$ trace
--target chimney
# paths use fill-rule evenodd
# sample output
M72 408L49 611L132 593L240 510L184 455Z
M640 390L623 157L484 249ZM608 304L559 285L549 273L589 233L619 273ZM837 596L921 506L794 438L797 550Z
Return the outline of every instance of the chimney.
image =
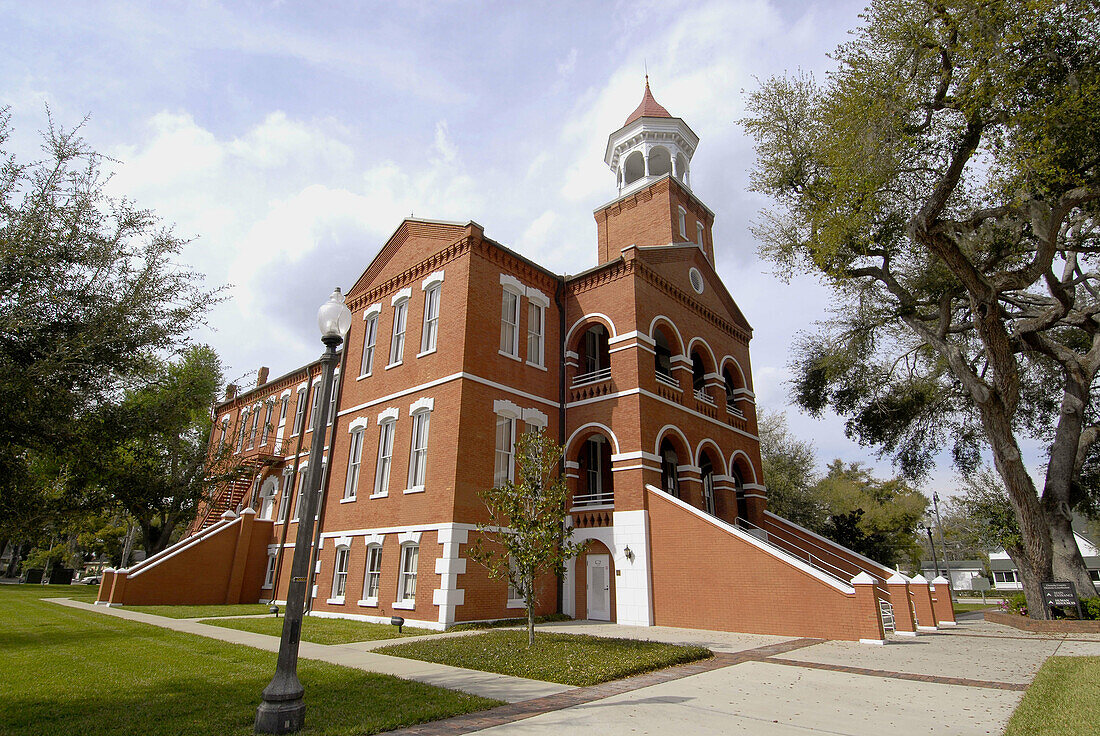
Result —
M227 401L231 400L235 398L237 393L237 388L235 384L230 383L226 385L225 398Z
M269 374L269 368L265 366L259 368L256 386L258 387L262 386L267 383L268 378Z

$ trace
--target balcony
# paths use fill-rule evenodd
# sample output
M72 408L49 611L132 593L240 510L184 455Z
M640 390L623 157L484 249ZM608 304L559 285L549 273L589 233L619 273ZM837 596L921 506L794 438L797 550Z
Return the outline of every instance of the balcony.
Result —
M572 508L584 508L604 506L612 506L614 502L613 492L609 491L584 494L578 494L573 497Z
M613 392L613 383L611 379L611 369L609 367L599 370L577 375L573 379L570 385L569 401L573 402L600 397Z
M657 385L657 391L658 395L665 399L678 404L682 403L682 396L683 392L677 380L670 375L659 370L655 370L655 374Z

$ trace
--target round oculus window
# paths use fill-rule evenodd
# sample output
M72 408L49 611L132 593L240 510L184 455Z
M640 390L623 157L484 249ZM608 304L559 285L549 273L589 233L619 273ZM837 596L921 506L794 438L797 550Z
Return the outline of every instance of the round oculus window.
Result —
M696 293L702 294L704 290L704 282L700 271L696 268L692 267L689 272L689 277L691 285Z

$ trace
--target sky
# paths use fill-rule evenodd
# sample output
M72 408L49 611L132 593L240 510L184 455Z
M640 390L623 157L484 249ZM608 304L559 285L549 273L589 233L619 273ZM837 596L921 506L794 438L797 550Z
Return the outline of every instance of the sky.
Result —
M821 78L831 65L828 55L858 23L863 1L746 0L630 2L156 2L0 2L6 49L0 55L0 105L10 106L14 131L10 146L21 157L36 156L48 109L56 123L70 128L87 117L81 134L94 149L114 159L110 190L156 212L180 236L191 239L181 258L206 276L206 286L231 285L195 339L211 344L223 358L227 380L251 381L262 364L276 377L320 355L315 312L335 285L347 290L405 216L479 222L488 236L559 273L577 273L596 264L594 209L616 197L614 174L602 163L605 143L641 100L646 69L655 98L701 137L691 168L692 191L717 214L713 232L718 272L755 330L750 351L758 409L785 411L794 434L815 443L822 466L832 458L864 462L891 476L890 462L845 437L840 417L810 418L788 405L791 346L800 334L827 316L828 291L810 276L781 279L759 256L749 226L768 202L748 189L753 145L739 124L748 94L769 76L806 70ZM957 482L946 460L923 488L949 494Z

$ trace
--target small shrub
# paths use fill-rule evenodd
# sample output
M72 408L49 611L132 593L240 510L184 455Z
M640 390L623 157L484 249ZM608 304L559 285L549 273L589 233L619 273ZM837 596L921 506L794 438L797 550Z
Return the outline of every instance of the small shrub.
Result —
M1006 596L1005 600L1000 605L1001 610L1008 613L1024 616L1028 615L1025 595L1021 592Z
M1082 601L1082 607L1084 618L1094 620L1100 620L1100 597L1092 597Z

